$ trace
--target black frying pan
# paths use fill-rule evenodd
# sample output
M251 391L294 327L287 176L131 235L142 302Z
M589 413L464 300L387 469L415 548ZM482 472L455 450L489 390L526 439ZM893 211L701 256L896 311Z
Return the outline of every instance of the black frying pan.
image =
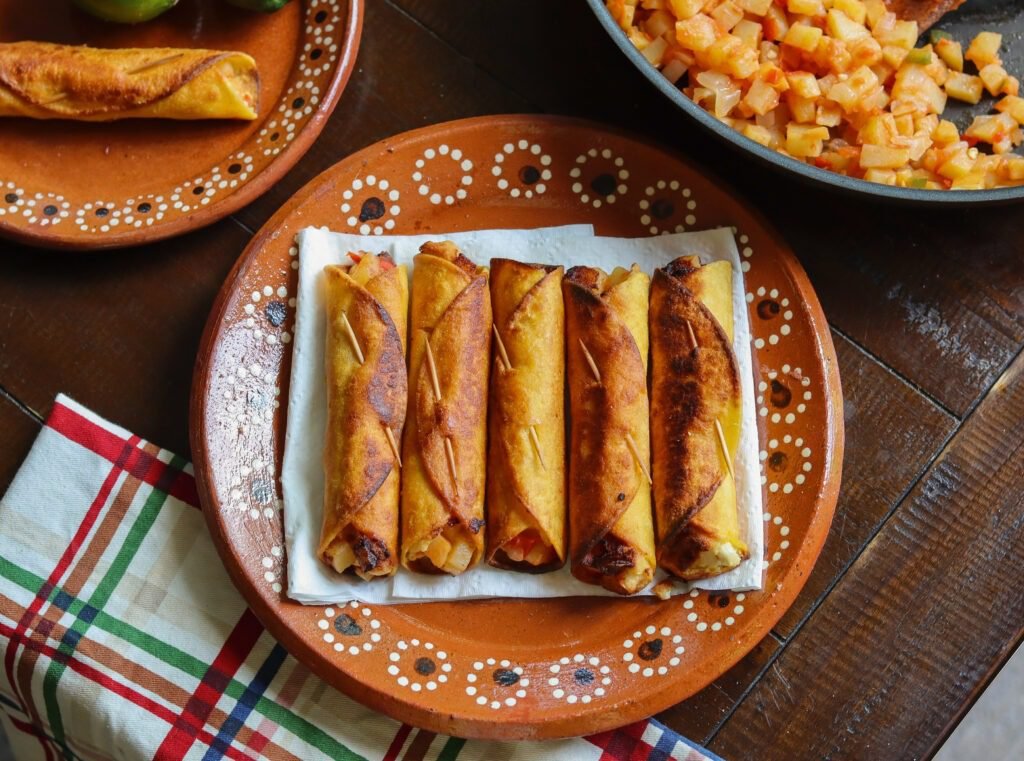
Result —
M798 177L847 193L862 194L914 204L940 204L959 205L1004 203L1024 198L1024 186L983 190L939 191L888 186L836 174L774 151L746 138L705 111L671 83L636 50L607 11L603 0L587 0L601 23L628 58L664 95L708 130L759 160ZM1024 0L968 0L959 9L941 18L932 28L946 31L966 47L978 32L987 30L1002 33L1003 43L1000 54L1008 72L1024 81ZM976 107L951 99L943 117L952 120L962 132L971 122L974 116L991 112L993 99L986 97Z

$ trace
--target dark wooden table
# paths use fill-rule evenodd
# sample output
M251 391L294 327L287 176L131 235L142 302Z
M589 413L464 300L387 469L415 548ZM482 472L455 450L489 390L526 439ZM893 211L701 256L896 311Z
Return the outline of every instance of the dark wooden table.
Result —
M843 490L831 533L807 587L770 636L716 683L659 718L728 759L816 758L907 759L932 755L1024 636L1024 208L935 212L892 208L826 194L754 166L691 126L632 69L581 1L527 0L452 3L448 0L369 0L357 70L326 130L298 166L259 201L212 227L150 247L92 254L52 253L0 242L0 491L6 489L60 390L155 443L186 454L190 375L201 331L217 290L249 238L288 197L321 170L363 146L414 127L477 114L542 111L594 118L660 138L726 181L774 222L802 260L830 319L842 374L847 435Z

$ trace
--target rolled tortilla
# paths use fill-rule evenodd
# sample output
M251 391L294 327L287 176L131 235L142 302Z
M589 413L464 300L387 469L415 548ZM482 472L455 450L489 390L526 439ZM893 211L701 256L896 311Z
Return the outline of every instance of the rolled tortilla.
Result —
M258 113L259 81L255 61L246 53L176 48L108 49L34 42L0 43L0 116L21 116L39 119L67 119L89 121L106 121L129 118L200 119L255 119Z
M696 257L682 257L655 272L651 291L650 324L652 350L651 402L654 493L657 522L659 567L685 580L701 579L731 570L750 555L741 537L732 463L738 447L741 424L741 390L738 367L733 351L732 266L725 260L702 266Z
M644 588L651 580L656 566L649 472L650 454L647 380L649 278L634 264L630 271L618 268L609 276L597 268L573 267L563 280L566 326L567 371L571 419L569 499L571 568L577 578L621 594L632 594Z
M410 415L403 442L402 535L402 564L416 572L458 574L477 563L483 553L487 396L492 321L487 269L474 265L452 242L425 243L415 257L410 322L409 399Z
M495 331L493 367L491 373L487 491L487 533L488 563L497 567L532 572L548 571L563 565L565 556L565 519L564 314L561 285L564 269L494 258L491 263L490 288Z
M397 567L400 478L397 446L406 416L407 388L405 357L408 280L405 266L396 267L387 255L361 254L353 267L329 266L323 270L327 319L325 355L327 398L327 420L324 455L325 499L319 554L323 561L340 573L350 571L365 579L393 574Z

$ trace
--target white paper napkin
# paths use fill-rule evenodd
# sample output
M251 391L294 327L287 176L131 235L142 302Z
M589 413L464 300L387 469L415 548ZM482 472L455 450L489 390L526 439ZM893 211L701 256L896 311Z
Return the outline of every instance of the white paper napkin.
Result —
M333 233L311 227L299 234L299 282L284 462L282 472L289 597L304 604L331 603L356 598L378 603L498 597L547 597L613 595L601 588L577 581L567 568L540 576L503 571L482 565L458 576L429 576L400 570L392 579L366 583L354 577L335 574L315 557L321 524L324 476L321 464L326 404L323 363L325 321L319 279L325 265L347 261L348 251L390 251L397 263L410 264L423 241L451 239L475 262L499 256L538 263L599 266L607 271L636 262L648 273L683 254L699 254L704 262L726 258L733 264L734 347L742 381L742 426L735 466L741 529L752 557L731 572L696 583L699 588L712 590L761 588L764 549L761 494L749 324L738 252L731 232L726 229L635 239L593 237L592 228L585 225L533 230L482 231L444 235L367 237ZM674 594L691 588L677 582Z

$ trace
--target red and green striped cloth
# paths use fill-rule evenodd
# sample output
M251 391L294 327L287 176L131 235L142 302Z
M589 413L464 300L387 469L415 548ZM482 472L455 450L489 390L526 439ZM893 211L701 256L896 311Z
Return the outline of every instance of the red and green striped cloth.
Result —
M583 739L544 743L495 743L440 736L395 722L343 696L310 673L266 633L230 582L211 543L200 510L190 463L107 422L62 395L0 506L0 651L4 655L0 687L0 718L17 759L278 759L369 759L386 761L532 759L627 761L699 761L715 757L653 720Z

